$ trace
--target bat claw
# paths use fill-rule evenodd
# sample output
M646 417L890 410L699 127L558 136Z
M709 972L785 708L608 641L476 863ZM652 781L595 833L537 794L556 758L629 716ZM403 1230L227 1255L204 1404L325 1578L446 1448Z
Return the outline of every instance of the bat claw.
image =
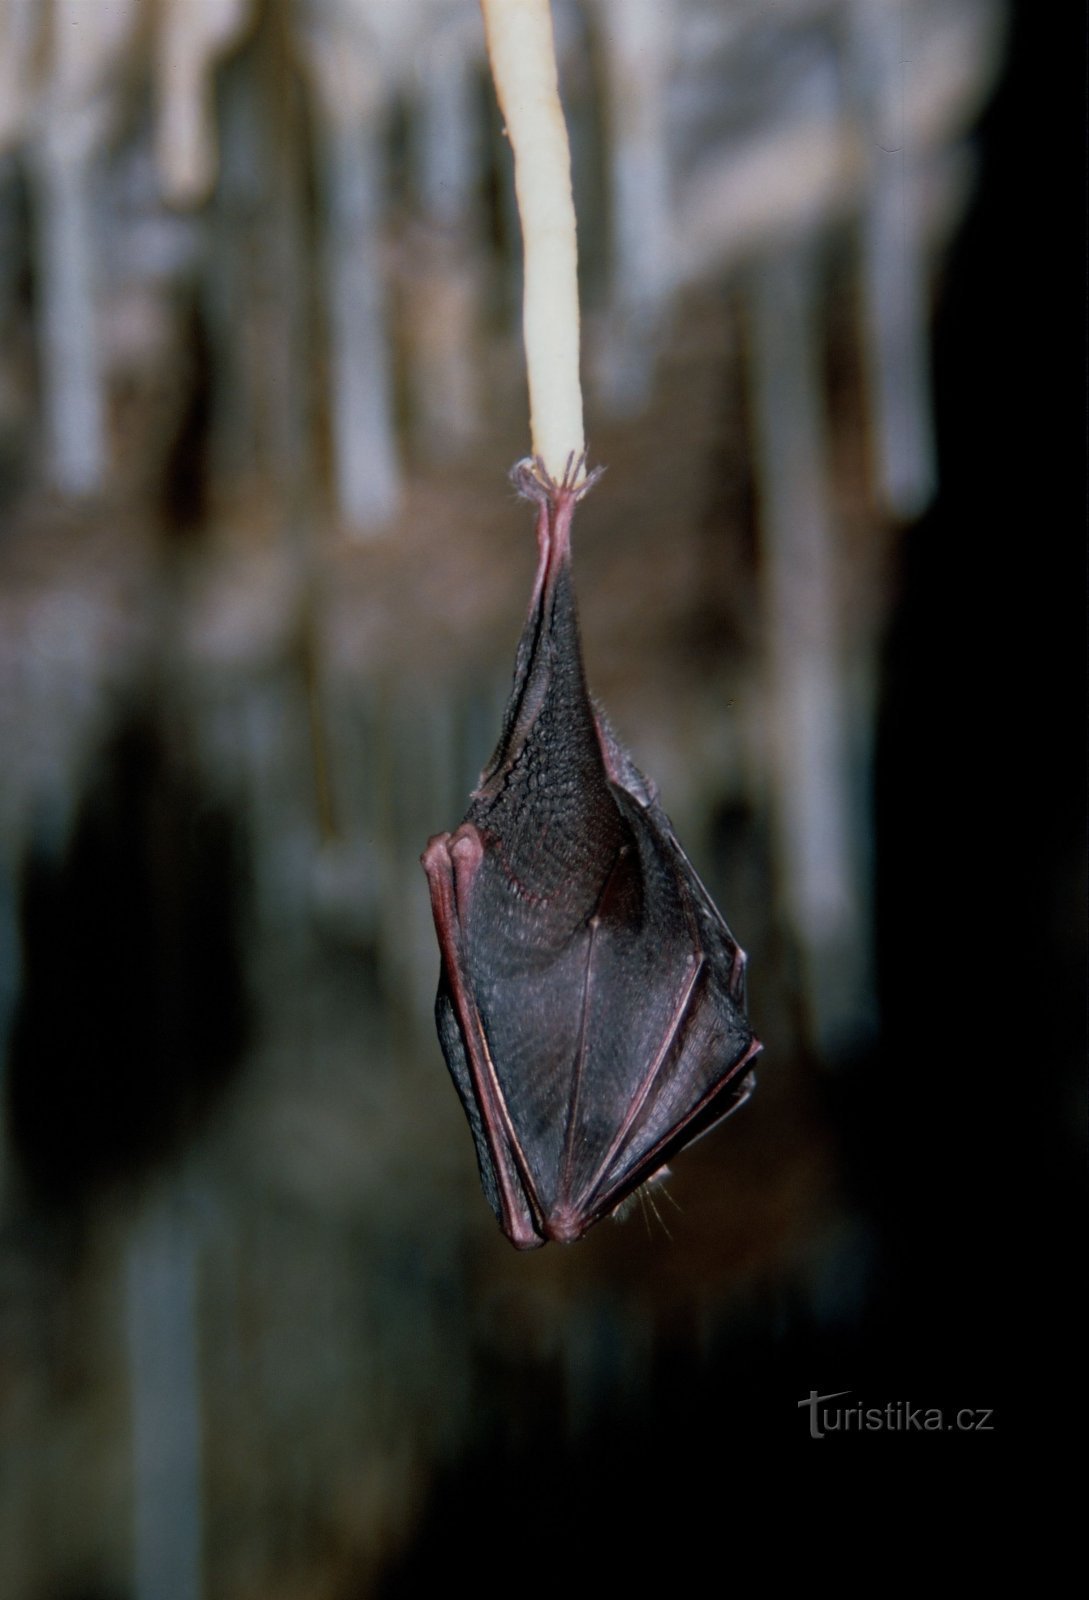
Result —
M551 476L541 456L531 456L520 459L510 470L510 480L521 497L539 505L555 507L561 498L570 499L573 504L582 500L606 471L603 465L587 471L588 450L584 449L579 453L571 452L568 456L563 475L558 482Z

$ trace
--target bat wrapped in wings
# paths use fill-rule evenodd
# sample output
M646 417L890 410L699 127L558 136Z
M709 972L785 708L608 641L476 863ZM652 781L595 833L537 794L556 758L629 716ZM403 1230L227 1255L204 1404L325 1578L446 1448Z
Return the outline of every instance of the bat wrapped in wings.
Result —
M588 697L570 565L572 512L598 474L579 481L573 463L560 484L549 478L540 462L524 461L511 474L521 494L537 503L538 570L500 740L460 827L430 839L423 857L442 959L436 1013L440 1042L472 1130L483 1187L506 1236L520 1249L578 1238L654 1174L683 1146L738 1107L752 1090L751 1064L760 1048L745 1017L745 957L677 842L655 794Z

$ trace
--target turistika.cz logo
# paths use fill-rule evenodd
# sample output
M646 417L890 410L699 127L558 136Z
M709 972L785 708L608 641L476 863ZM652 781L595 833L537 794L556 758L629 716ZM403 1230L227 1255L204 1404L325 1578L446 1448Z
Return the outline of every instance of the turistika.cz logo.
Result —
M959 1409L954 1413L948 1413L939 1408L927 1408L903 1402L890 1402L882 1407L869 1407L860 1402L850 1405L828 1405L852 1393L844 1390L822 1396L812 1389L808 1398L798 1402L798 1409L809 1409L810 1436L819 1440L829 1434L855 1432L993 1432L993 1408Z

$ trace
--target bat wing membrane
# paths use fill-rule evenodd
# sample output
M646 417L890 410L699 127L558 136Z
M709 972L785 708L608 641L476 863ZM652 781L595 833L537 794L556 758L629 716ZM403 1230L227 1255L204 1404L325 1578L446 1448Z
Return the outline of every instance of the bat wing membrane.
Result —
M586 1027L583 1101L594 1110L580 1117L566 1208L587 1226L611 1209L707 1123L717 1121L741 1103L748 1064L758 1051L736 991L742 955L679 848L663 812L618 789L617 802L627 814L637 841L642 904L637 926L603 919L595 940L588 989L603 996Z

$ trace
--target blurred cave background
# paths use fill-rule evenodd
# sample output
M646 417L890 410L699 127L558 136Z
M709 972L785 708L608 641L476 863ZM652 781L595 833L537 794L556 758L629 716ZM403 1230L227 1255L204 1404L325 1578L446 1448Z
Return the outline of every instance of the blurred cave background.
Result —
M825 1476L888 1458L887 1439L810 1440L805 1396L849 1390L851 1403L994 1408L993 1433L933 1441L928 1475L983 1470L1041 1426L1037 1335L1055 1374L1074 1335L1068 1231L1079 1167L1084 873L1079 739L1055 715L1080 673L1055 489L1079 445L1045 410L1039 356L1077 269L1062 216L1041 206L1023 140L1062 48L1028 6L971 0L553 0L578 204L590 458L610 470L580 515L575 562L589 677L750 957L750 1011L765 1048L751 1104L677 1161L665 1197L573 1245L518 1256L495 1228L432 1026L438 960L419 853L430 833L455 825L496 738L535 560L531 518L504 476L528 445L512 181L474 0L0 0L0 1436L0 1593L18 1600L335 1600L414 1592L451 1563L511 1562L538 1521L537 1576L565 1570L564 1527L607 1560L632 1503L651 1506L683 1572L682 1530L771 1495L783 1516Z

